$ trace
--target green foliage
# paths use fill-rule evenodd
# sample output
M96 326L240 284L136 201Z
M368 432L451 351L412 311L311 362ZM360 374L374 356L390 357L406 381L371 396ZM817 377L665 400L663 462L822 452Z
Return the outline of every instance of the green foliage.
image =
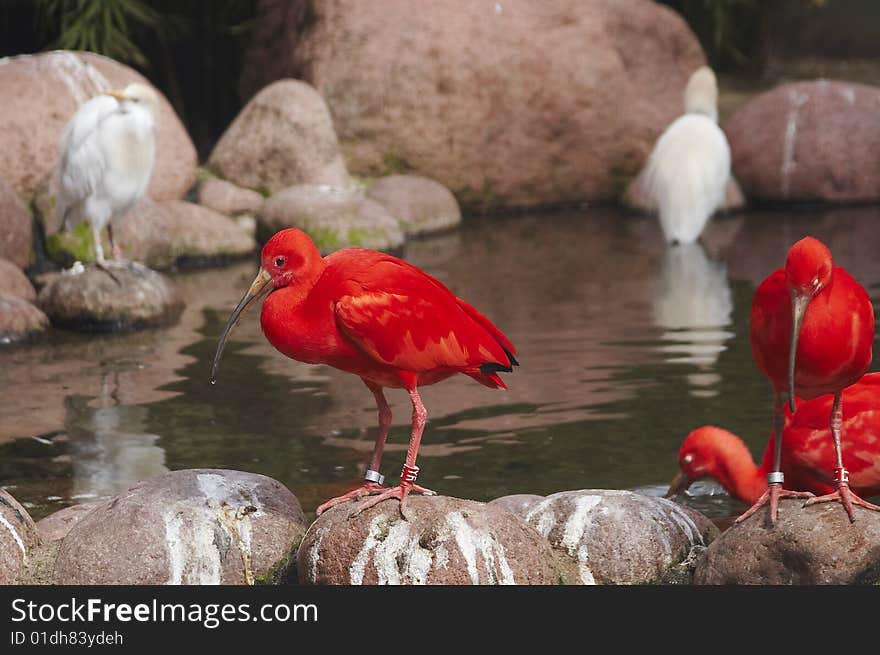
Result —
M134 39L148 30L159 31L170 31L172 23L147 3L140 0L38 0L39 20L45 32L59 35L48 47L69 50L85 50L99 53L119 61L148 68L148 60Z

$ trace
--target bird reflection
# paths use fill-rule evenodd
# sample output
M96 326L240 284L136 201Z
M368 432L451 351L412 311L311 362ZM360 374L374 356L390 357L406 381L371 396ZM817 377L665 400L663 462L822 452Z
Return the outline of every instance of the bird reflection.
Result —
M100 395L94 398L85 406L71 406L68 421L71 438L73 478L72 499L83 500L110 498L138 481L169 471L165 464L165 450L156 444L160 436L143 431L148 409L143 406L122 404L119 399L123 374L114 371L102 374Z
M735 335L723 328L730 325L733 305L725 263L708 258L700 242L670 246L663 255L658 273L653 279L652 298L652 316L654 325L664 330L660 338L669 343L658 348L667 355L666 362L693 364L698 370L686 376L692 387L691 395L707 397L716 395L720 377L714 369L719 355L726 347L724 343Z

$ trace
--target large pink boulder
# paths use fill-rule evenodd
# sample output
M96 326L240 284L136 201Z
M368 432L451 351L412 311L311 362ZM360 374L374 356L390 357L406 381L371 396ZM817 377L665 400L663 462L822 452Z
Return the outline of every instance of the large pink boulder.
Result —
M0 175L0 257L10 260L20 268L24 268L30 264L33 256L31 215L14 189ZM0 131L0 143L4 139ZM0 151L0 159L4 155Z
M4 177L24 200L29 201L40 183L56 167L59 157L58 144L63 128L81 103L104 90L123 87L130 82L148 83L144 77L134 70L109 58L86 52L55 51L33 55L25 55L0 59L0 87L3 91L3 101L0 107L0 177ZM197 153L184 127L168 101L159 92L160 100L156 148L156 161L148 192L151 197L160 200L181 198L196 180Z
M860 202L880 199L880 88L855 83L819 80L784 84L753 98L737 111L724 126L732 151L732 168L747 197L776 201L784 200L801 201Z
M691 72L706 62L700 45L682 18L669 8L648 0L523 0L487 1L437 0L415 4L410 0L383 0L379 9L367 12L356 0L310 0L299 3L264 0L260 3L260 20L242 87L251 91L284 76L302 77L314 85L327 101L351 173L374 176L406 172L429 176L449 188L466 207L535 206L575 201L615 199L643 163L657 134L681 111L681 92Z

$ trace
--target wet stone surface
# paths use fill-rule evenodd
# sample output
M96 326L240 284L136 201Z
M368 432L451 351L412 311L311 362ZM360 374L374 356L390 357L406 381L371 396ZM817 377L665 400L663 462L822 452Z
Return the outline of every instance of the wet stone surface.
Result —
M237 471L214 469L189 469L172 472L140 482L94 510L75 524L62 541L54 568L54 582L60 584L247 584L286 582L290 579L296 549L306 529L306 522L297 498L280 483L265 476Z
M299 550L297 567L300 584L377 585L390 584L421 585L427 584L462 585L559 584L559 577L549 545L519 518L502 508L474 501L440 496L411 496L407 499L406 518L401 515L399 501L387 500L352 517L357 503L347 502L325 511L309 529Z

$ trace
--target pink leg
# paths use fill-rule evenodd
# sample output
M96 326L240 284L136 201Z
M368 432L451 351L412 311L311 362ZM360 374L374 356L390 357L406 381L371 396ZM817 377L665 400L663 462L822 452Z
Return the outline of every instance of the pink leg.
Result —
M329 500L318 507L316 511L317 515L336 505L349 500L358 499L365 496L389 489L380 482L385 478L379 474L381 462L388 433L392 419L392 413L383 392L382 387L371 382L363 380L367 387L372 391L377 404L379 423L379 433L377 437L370 463L366 476L367 481L359 487L341 496Z
M122 253L120 247L115 242L113 235L112 220L107 226L109 242L110 242L112 258L116 261L123 261Z
M842 460L841 438L840 434L842 425L842 391L838 391L835 396L830 423L837 459L837 465L834 478L837 489L833 493L810 499L804 505L808 506L817 503L835 501L841 502L851 522L855 521L853 505L858 505L870 510L880 511L880 507L864 500L851 491L848 482L848 472L844 466Z
M407 494L412 491L426 495L435 495L435 492L415 484L419 469L415 464L417 455L427 418L427 414L414 383L408 391L413 406L412 431L405 463L401 475L400 485L385 491L379 495L360 503L351 516L355 516L361 512L385 500L393 498L400 500L400 512L404 514L406 498Z
M768 502L770 506L770 520L773 525L777 519L779 498L812 498L813 494L809 492L798 492L783 489L783 481L784 477L781 468L782 435L784 430L784 408L780 393L776 391L774 402L774 471L768 475L768 488L755 503L755 504L735 520L735 523L739 523L747 519Z

